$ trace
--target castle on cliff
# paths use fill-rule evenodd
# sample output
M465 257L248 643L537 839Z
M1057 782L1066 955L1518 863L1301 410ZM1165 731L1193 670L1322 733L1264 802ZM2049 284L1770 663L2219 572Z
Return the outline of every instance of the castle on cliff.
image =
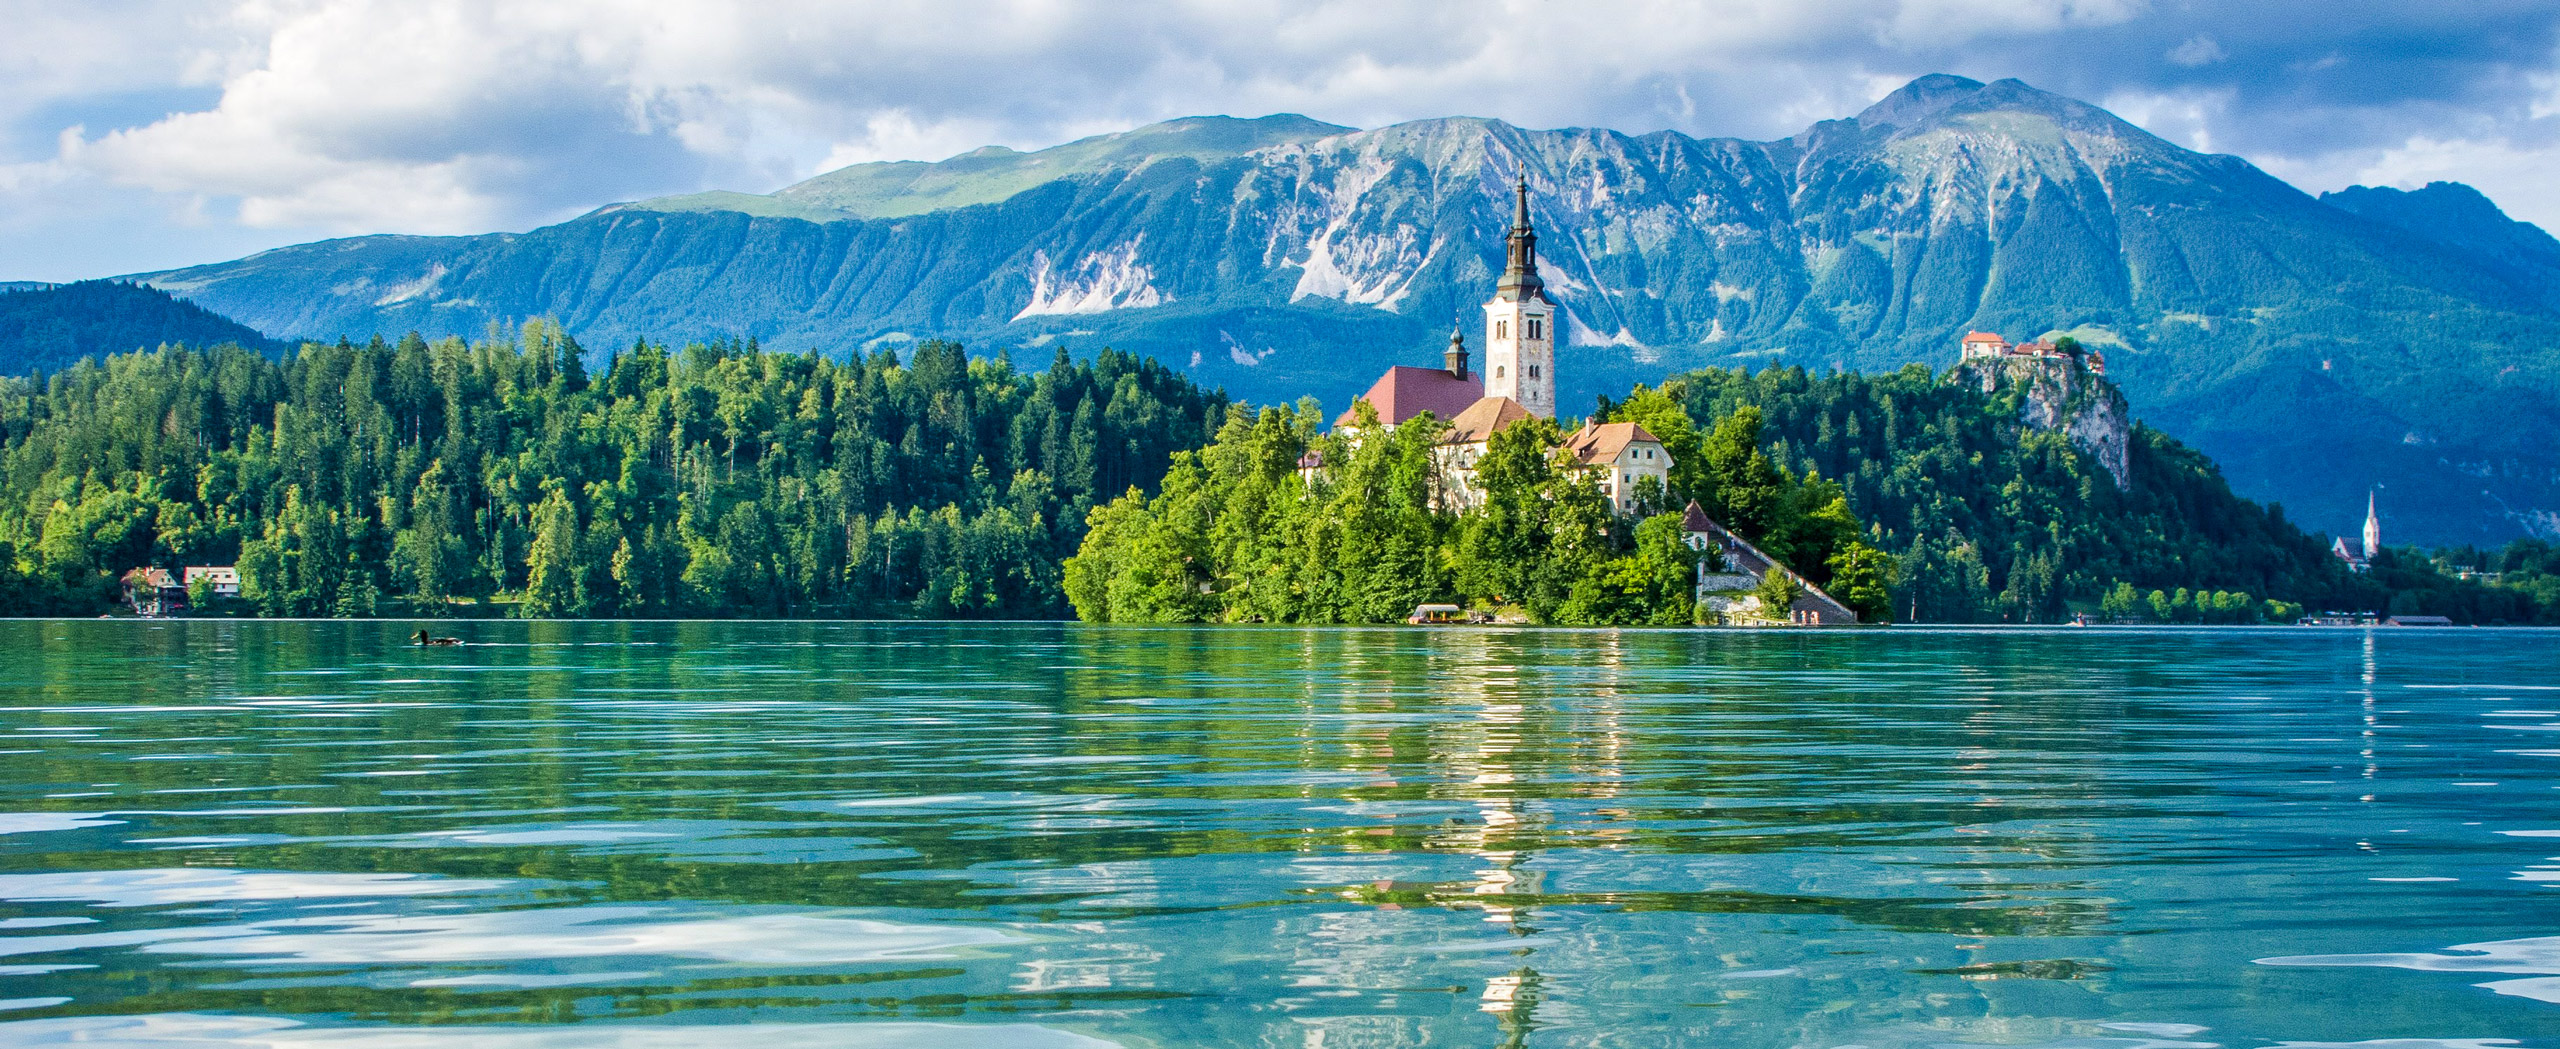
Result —
M2106 379L2104 355L2069 338L2012 344L1996 333L1971 331L1963 336L1958 363L1949 372L1950 381L1975 384L1988 395L2009 387L2021 391L2021 420L2035 427L2065 434L2077 449L2093 458L2120 490L2130 490L2132 484L2131 447L2134 430L2124 395Z
M2024 343L2013 344L1997 333L1970 331L1961 340L1960 362L2006 359L2051 360L2076 360L2097 375L2103 376L2107 372L2103 352L2084 347L2075 340L2067 339L2059 343L2040 338Z

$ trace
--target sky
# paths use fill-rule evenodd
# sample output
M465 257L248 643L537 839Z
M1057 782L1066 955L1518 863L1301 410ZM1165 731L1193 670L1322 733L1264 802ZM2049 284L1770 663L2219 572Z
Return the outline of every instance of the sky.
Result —
M2093 102L2188 148L2240 155L2307 191L2452 180L2474 184L2514 216L2560 230L2560 54L2560 4L2549 0L2223 0L1498 0L1475 5L1426 0L862 0L858 2L607 0L0 0L0 280L71 280L218 261L289 243L364 233L451 234L530 229L616 201L715 188L763 193L851 162L942 158L992 143L1026 150L1184 115L1296 113L1362 128L1449 114L1494 117L1521 125L1776 139L1857 110L1920 74L2007 78Z

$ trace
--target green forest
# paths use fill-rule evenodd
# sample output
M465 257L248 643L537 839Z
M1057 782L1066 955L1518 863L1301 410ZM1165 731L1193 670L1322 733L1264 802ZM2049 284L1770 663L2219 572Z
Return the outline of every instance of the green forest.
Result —
M1099 510L1080 553L1066 565L1067 595L1083 618L1112 621L1378 622L1395 620L1423 601L1450 601L1556 624L1689 623L1693 555L1679 545L1676 510L1690 500L1872 621L2054 624L2085 614L2104 621L2238 624L2291 621L2309 608L2447 615L2461 622L2560 622L2560 583L2548 545L2524 542L2498 554L2385 551L2372 575L2352 575L2281 511L2237 497L2208 458L2149 427L2135 426L2123 489L2064 435L2021 422L2020 389L1987 394L1916 365L1882 375L1812 374L1795 367L1698 371L1602 405L1600 419L1636 421L1661 438L1673 460L1669 485L1632 519L1615 519L1589 481L1558 462L1553 424L1518 424L1497 435L1480 467L1485 506L1462 515L1435 510L1431 451L1443 427L1429 416L1357 445L1321 433L1315 405L1232 417L1207 449L1177 455L1160 494L1124 496ZM2505 567L2499 585L2457 578L2456 567ZM1296 461L1314 450L1328 469L1302 479Z
M2129 443L2130 483L2122 490L2064 435L2023 424L2019 388L1987 394L1913 364L1882 374L1812 374L1797 368L1699 371L1668 384L1694 417L1711 418L1754 407L1770 422L1764 437L1771 455L1790 471L1836 482L1867 527L1866 541L1892 554L1896 619L1925 622L2058 622L2077 612L2124 622L2242 622L2289 619L2296 608L2446 615L2466 623L2560 623L2560 586L2547 545L2527 539L2509 548L2515 563L2497 587L2456 578L2453 565L2495 567L2509 554L2456 553L2446 562L2413 548L2384 551L2370 575L2349 575L2328 553L2328 537L2307 533L2286 519L2281 506L2263 506L2234 495L2212 460L2158 431L2136 423Z
M1675 456L1671 483L1625 520L1554 453L1563 433L1548 422L1506 428L1478 467L1486 505L1465 516L1435 510L1432 422L1354 444L1326 432L1316 404L1248 409L1151 360L1107 350L1080 361L1061 348L1036 372L941 341L847 358L765 352L749 340L590 353L553 324L538 321L490 339L310 344L286 359L232 346L125 353L0 385L0 614L95 614L114 607L129 568L238 564L244 593L197 611L286 616L1082 617L1118 621L1375 622L1400 618L1421 602L1457 601L1548 623L1688 623L1695 561L1672 515L1690 499L1872 620L2053 623L2079 613L2129 621L2248 622L2289 618L2295 607L2447 615L2464 622L2560 622L2560 554L2533 540L2498 551L2386 550L2369 576L2349 576L2280 511L2235 497L2209 461L2158 432L2136 428L2131 489L2120 491L2063 437L2021 424L2014 394L1986 395L1915 366L1880 375L1702 370L1602 405L1601 417L1643 423ZM1297 465L1312 450L1327 466L1311 479Z
M1435 459L1446 424L1427 414L1385 431L1365 402L1359 408L1363 440L1321 433L1318 405L1233 414L1214 442L1197 453L1177 453L1158 496L1129 493L1097 511L1080 553L1066 563L1066 590L1080 617L1098 622L1395 622L1424 602L1458 602L1544 624L1691 624L1697 554L1684 543L1678 510L1692 494L1729 520L1748 522L1769 548L1868 617L1885 612L1888 561L1858 539L1858 526L1835 485L1789 477L1760 449L1758 413L1746 408L1699 436L1668 397L1640 394L1619 412L1652 428L1676 426L1691 460L1674 458L1701 483L1640 493L1638 514L1617 516L1588 471L1573 469L1559 451L1564 436L1553 421L1529 418L1495 432L1475 470L1480 505L1463 514L1447 510ZM1312 451L1323 468L1301 474L1300 459Z
M293 349L248 327L160 289L116 280L94 280L0 292L0 375L36 375L64 369L81 360L166 345L210 346L231 343L279 356Z
M236 347L123 354L0 388L0 487L0 612L89 614L109 608L129 567L239 564L245 610L275 616L514 614L529 616L1063 616L1058 564L1079 542L1093 493L1153 487L1172 451L1199 446L1226 415L1225 401L1154 362L1108 351L1074 364L1062 348L1046 371L1027 374L937 341L842 362L730 343L630 346L589 371L584 350L555 326L537 321L502 339L312 344L284 363Z

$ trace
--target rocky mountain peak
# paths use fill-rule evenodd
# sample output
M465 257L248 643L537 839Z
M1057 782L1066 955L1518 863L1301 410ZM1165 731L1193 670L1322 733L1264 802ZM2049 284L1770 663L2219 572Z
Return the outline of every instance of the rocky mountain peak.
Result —
M1933 75L1917 79L1870 107L1855 119L1859 127L1870 134L1882 133L1891 139L1903 139L1951 129L1968 130L2030 140L2035 136L2021 134L2015 118L2041 121L2067 135L2097 138L2160 157L2183 154L2187 151L2096 106L2034 87L2017 79L2004 79L1986 84L1948 75Z
M1871 130L1889 127L1913 127L1952 104L1970 97L1985 87L1982 82L1949 74L1931 74L1917 78L1871 105L1853 118L1860 127Z
M2416 190L2361 186L2321 194L2321 202L2453 249L2469 258L2492 262L2526 291L2560 307L2560 241L2536 225L2511 218L2481 192L2463 183L2436 181Z

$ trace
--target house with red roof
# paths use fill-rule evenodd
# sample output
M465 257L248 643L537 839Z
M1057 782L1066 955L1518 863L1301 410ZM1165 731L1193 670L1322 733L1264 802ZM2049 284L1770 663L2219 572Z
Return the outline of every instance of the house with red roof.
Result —
M1671 459L1659 438L1632 421L1586 425L1565 440L1564 448L1583 469L1597 472L1600 489L1621 515L1640 511L1639 495L1647 490L1644 481L1652 481L1651 490L1657 499L1666 490Z

